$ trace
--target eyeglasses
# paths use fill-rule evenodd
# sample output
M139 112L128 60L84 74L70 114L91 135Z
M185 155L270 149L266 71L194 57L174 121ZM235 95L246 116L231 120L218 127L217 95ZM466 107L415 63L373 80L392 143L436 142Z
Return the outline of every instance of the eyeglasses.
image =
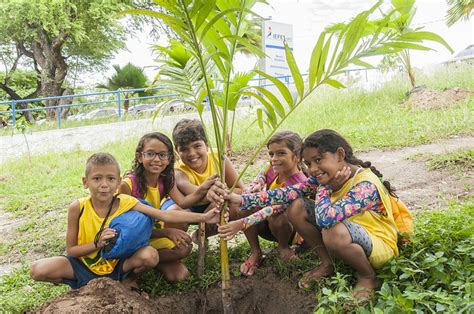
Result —
M158 156L160 160L165 161L171 159L172 154L169 152L164 151L158 152L151 151L147 151L141 153L145 160L152 160L156 158Z

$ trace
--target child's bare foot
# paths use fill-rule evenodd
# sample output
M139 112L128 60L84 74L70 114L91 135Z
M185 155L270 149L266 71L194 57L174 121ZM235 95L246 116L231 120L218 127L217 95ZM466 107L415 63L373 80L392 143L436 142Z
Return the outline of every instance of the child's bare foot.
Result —
M298 259L298 256L297 256L295 251L289 248L280 248L279 251L280 258L284 261L287 262Z
M357 282L353 290L352 296L356 299L361 299L369 297L371 297L376 289L378 288L378 282L375 276L373 277L359 277Z
M245 262L241 264L240 268L240 272L245 276L253 276L257 268L259 268L262 264L264 260L264 257L261 252L259 253L252 253L252 254L249 258L245 260Z
M344 308L346 310L351 310L355 307L365 306L372 298L375 292L378 287L378 282L375 276L373 277L359 277L357 283L353 289L352 296L345 305Z
M312 283L316 282L325 277L331 276L334 272L334 266L331 264L321 264L313 270L306 273L303 276L299 281L298 286L303 289L306 289L310 287Z

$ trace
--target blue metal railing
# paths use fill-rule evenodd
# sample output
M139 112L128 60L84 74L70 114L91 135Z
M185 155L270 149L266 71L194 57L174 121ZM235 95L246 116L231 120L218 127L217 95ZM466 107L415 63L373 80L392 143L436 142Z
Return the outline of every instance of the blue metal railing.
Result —
M61 128L61 112L62 108L86 106L87 105L99 105L109 103L116 103L119 120L122 116L121 102L128 100L133 101L133 110L135 110L138 101L148 99L157 99L177 96L179 94L162 94L158 95L126 98L122 97L122 93L130 93L153 90L168 90L173 89L168 87L147 88L143 88L122 90L100 92L79 94L59 96L17 100L0 101L0 105L10 105L11 109L6 111L0 111L0 115L11 115L12 122L12 126L15 127L17 113L33 111L43 111L49 109L56 110L58 128ZM51 100L59 100L61 99L71 99L71 103L67 104L51 106L39 106L31 108L20 109L16 109L17 104L26 103L32 103ZM72 103L74 98L85 97L92 97L95 96L113 96L113 99L100 100L77 103ZM267 80L264 78L257 78L250 80L257 82L261 87L273 86L273 83L266 84ZM288 75L286 76L279 76L277 78L283 81L288 86L292 84L292 77ZM303 74L305 77L307 74Z
M154 98L158 99L176 96L178 94L163 94L150 96L134 97L127 98L120 95L123 93L141 92L147 90L147 91L154 90L167 89L163 87L159 88L149 88L147 89L143 88L112 91L102 92L88 93L69 95L28 99L1 101L0 105L10 105L10 110L4 111L0 111L0 115L11 115L12 126L14 127L16 123L16 114L18 113L36 111L42 111L50 109L56 110L58 128L61 128L61 112L62 108L75 107L89 105L99 105L109 103L116 103L118 116L120 119L122 116L121 103L126 100L132 100L134 110L138 100L150 99ZM62 99L71 99L71 103L67 104L51 106L40 106L21 109L17 109L17 105L23 103L34 103L51 100L59 100ZM77 103L73 103L74 98L84 97L107 96L112 95L116 99L109 99L92 101Z

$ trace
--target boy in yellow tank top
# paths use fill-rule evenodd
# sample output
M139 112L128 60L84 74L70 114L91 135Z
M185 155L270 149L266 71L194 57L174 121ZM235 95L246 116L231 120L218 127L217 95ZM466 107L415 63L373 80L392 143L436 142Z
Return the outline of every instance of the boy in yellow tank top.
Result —
M93 279L101 277L108 277L119 281L125 279L130 272L139 273L155 267L159 261L158 253L152 246L146 246L138 250L129 258L122 260L105 260L100 255L100 251L116 234L115 230L108 228L110 220L129 210L137 210L153 218L172 223L195 222L201 222L214 223L218 221L218 212L213 210L205 214L198 214L183 212L163 212L143 204L133 197L124 194L114 195L121 181L119 165L115 158L107 153L96 153L87 159L85 175L82 179L83 186L90 190L90 196L72 202L68 211L68 224L66 238L66 244L67 256L61 256L45 258L32 263L30 271L31 277L35 280L69 284L73 289L79 288ZM102 223L105 228L99 233ZM104 223L104 220L108 213L108 218Z
M181 119L175 126L172 133L172 138L180 159L177 163L175 171L176 179L176 183L179 189L184 195L188 195L195 191L206 179L218 172L217 163L217 153L209 151L209 145L202 125L199 120ZM225 159L225 177L227 186L231 187L237 179L238 175L233 165L229 159ZM209 211L209 202L205 197L189 209L193 212L200 213ZM244 185L240 180L235 187L234 192L239 194L243 191ZM217 232L207 226L205 234L209 236ZM169 205L169 202L166 206L172 206L176 209L177 205Z

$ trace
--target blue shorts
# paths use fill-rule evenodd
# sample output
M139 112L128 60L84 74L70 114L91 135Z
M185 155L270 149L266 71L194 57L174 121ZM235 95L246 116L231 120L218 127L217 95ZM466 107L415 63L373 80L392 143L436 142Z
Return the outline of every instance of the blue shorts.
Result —
M126 272L122 272L124 260L120 260L112 273L105 275L98 275L94 273L79 259L69 256L65 256L68 260L73 270L75 279L67 279L63 278L63 282L68 285L73 289L78 289L85 285L90 281L97 278L101 278L106 277L110 278L114 280L122 281L129 275L130 271Z
M169 209L172 205L177 204L170 198L166 199L162 204L161 203L160 210L165 210L165 211Z
M208 204L203 204L205 205L199 205L193 206L189 209L193 212L196 213L204 213L204 212L207 208L210 205ZM170 198L166 200L165 200L160 207L160 210L168 210L172 205L177 204Z

